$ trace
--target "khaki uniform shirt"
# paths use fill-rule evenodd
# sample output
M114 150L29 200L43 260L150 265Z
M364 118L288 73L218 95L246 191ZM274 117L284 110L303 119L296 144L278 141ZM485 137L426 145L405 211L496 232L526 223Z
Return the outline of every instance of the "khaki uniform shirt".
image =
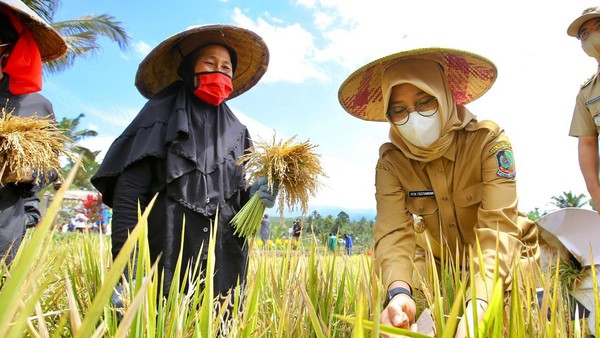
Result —
M499 274L507 291L511 282L511 263L514 258L539 259L536 225L517 211L517 197L514 163L511 146L507 138L494 122L470 122L464 129L458 130L454 142L443 157L426 163L409 159L396 147L390 143L382 145L376 171L377 221L374 228L375 240L375 265L380 273L386 287L394 281L401 280L413 285L413 260L417 246L427 249L425 235L429 238L435 256L439 257L443 246L448 245L452 253L468 254L469 245L476 252L476 236L479 240L483 256L484 270L480 268L477 256L472 258L475 265L475 285L477 297L488 301L492 292L495 258L499 258ZM425 219L425 232L418 234L414 229L414 219L417 215Z
M577 96L569 133L570 136L578 137L581 136L597 136L600 131L600 81L597 74L583 84Z

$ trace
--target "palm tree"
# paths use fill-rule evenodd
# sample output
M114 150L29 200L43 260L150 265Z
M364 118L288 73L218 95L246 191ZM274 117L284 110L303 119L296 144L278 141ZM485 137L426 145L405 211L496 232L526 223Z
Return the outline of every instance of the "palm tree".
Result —
M94 130L84 129L78 130L81 120L85 115L81 112L76 118L72 119L65 117L58 123L58 128L62 130L64 135L75 143L74 149L69 149L69 150L80 154L84 157L92 156L92 152L88 149L77 144L77 142L89 137L97 136L98 133Z
M553 196L551 203L560 208L574 207L578 208L586 204L589 200L585 194L574 195L571 191L567 192L563 192L562 195L557 196Z
M115 18L107 14L97 15L86 15L76 19L58 22L54 22L55 11L60 7L60 0L22 0L26 5L43 18L65 39L68 48L66 53L61 57L53 61L44 63L44 70L49 73L57 73L65 70L72 66L76 58L80 57L84 58L93 55L101 49L97 39L101 36L106 37L118 44L121 49L125 49L129 44L129 37L121 26L121 22L115 20Z
M92 151L76 143L88 137L97 136L97 132L89 129L83 129L79 130L81 119L86 116L82 113L73 119L65 117L58 123L58 127L62 130L64 135L73 141L74 145L68 150L80 155L81 159L81 168L77 173L72 186L89 190L94 189L90 182L91 175L93 175L97 170L99 165L96 159L96 157L100 151ZM64 177L70 170L74 164L70 158L67 158L67 163L62 169Z

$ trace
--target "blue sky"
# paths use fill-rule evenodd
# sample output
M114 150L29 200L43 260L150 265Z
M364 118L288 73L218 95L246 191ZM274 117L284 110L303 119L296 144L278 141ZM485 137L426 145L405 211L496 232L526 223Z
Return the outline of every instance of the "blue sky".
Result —
M481 120L491 119L503 127L512 142L515 156L521 210L551 210L550 198L565 191L587 194L577 163L576 140L567 136L575 98L579 87L596 69L596 62L584 54L577 40L566 35L566 27L591 3L580 1L562 1L551 5L541 0L521 1L429 0L413 1L391 0L279 0L275 1L197 0L146 1L134 0L64 0L55 20L66 20L88 14L110 14L123 23L131 38L131 47L125 52L107 40L101 40L103 49L97 56L76 61L74 67L60 74L45 76L42 94L52 101L58 119L85 113L84 127L97 130L100 135L83 143L91 149L104 151L134 117L146 101L134 86L135 73L140 62L151 49L166 38L194 25L221 23L238 25L253 30L264 38L270 50L270 68L256 87L227 103L248 127L254 138L269 139L275 130L278 136L286 139L298 133L298 140L308 140L317 145L327 176L319 193L310 203L311 209L334 206L343 209L375 209L374 190L374 170L380 144L387 141L387 123L365 122L349 116L338 104L337 93L340 84L357 68L377 58L406 49L436 46L463 49L483 55L495 62L499 70L498 81L488 93L467 107Z

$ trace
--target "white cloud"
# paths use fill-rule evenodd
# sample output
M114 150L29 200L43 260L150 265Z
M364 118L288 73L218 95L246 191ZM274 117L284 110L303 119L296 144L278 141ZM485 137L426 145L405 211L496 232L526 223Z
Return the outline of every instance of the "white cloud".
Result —
M323 30L330 26L333 22L333 20L331 16L324 12L318 11L314 13L314 21L315 25L318 29Z
M139 112L139 108L123 107L115 106L111 106L99 108L93 107L86 105L82 105L81 109L85 112L101 121L105 122L107 126L118 129L123 129L130 124L133 119Z
M318 0L297 0L296 3L302 6L309 8L314 8L316 5Z
M316 51L313 36L298 23L286 26L275 26L260 18L255 21L243 13L240 9L236 8L233 14L233 20L235 24L254 31L264 39L270 51L270 56L269 69L261 81L264 82L272 82L285 81L295 83L301 83L307 79L314 78L320 80L328 80L329 76L322 70L316 67L316 65L313 61Z
M85 139L79 142L78 143L82 146L91 150L92 151L100 151L95 160L100 163L104 158L108 149L118 135L100 135L95 137Z
M143 41L136 41L135 43L134 41L132 48L136 54L140 55L140 56L144 57L149 54L153 47L152 47L147 43Z
M267 10L265 13L265 18L266 16L269 20L278 24L282 24L284 21L282 19L272 16Z
M262 140L266 141L271 140L275 133L274 129L266 126L260 122L250 117L238 109L230 106L242 124L246 126L250 132L252 139L257 140ZM284 139L286 136L279 134L277 136L278 139Z

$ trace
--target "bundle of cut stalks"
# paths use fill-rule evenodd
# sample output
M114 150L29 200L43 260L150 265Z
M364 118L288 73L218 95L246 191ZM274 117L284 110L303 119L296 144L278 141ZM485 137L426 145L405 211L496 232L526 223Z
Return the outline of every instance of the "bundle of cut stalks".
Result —
M40 172L48 172L53 170L60 176L60 168L59 155L63 154L74 159L74 155L65 148L73 142L57 128L56 122L48 117L40 117L36 116L26 117L13 116L11 112L7 112L5 107L2 107L2 115L0 121L0 178L10 173L18 182L31 175L33 170Z
M245 164L244 172L248 175L248 185L262 177L266 177L269 190L272 191L277 186L279 193L277 198L278 210L282 219L285 205L293 212L298 205L304 215L308 212L308 200L310 196L315 196L320 185L319 176L325 176L320 163L319 155L313 151L316 146L311 144L307 141L298 143L292 143L297 135L284 142L282 141L276 142L275 134L271 143L264 141L256 141L253 147L237 161L238 166ZM236 228L235 233L247 237L252 237L258 233L265 208L266 207L256 192L250 200L236 215L231 221Z

